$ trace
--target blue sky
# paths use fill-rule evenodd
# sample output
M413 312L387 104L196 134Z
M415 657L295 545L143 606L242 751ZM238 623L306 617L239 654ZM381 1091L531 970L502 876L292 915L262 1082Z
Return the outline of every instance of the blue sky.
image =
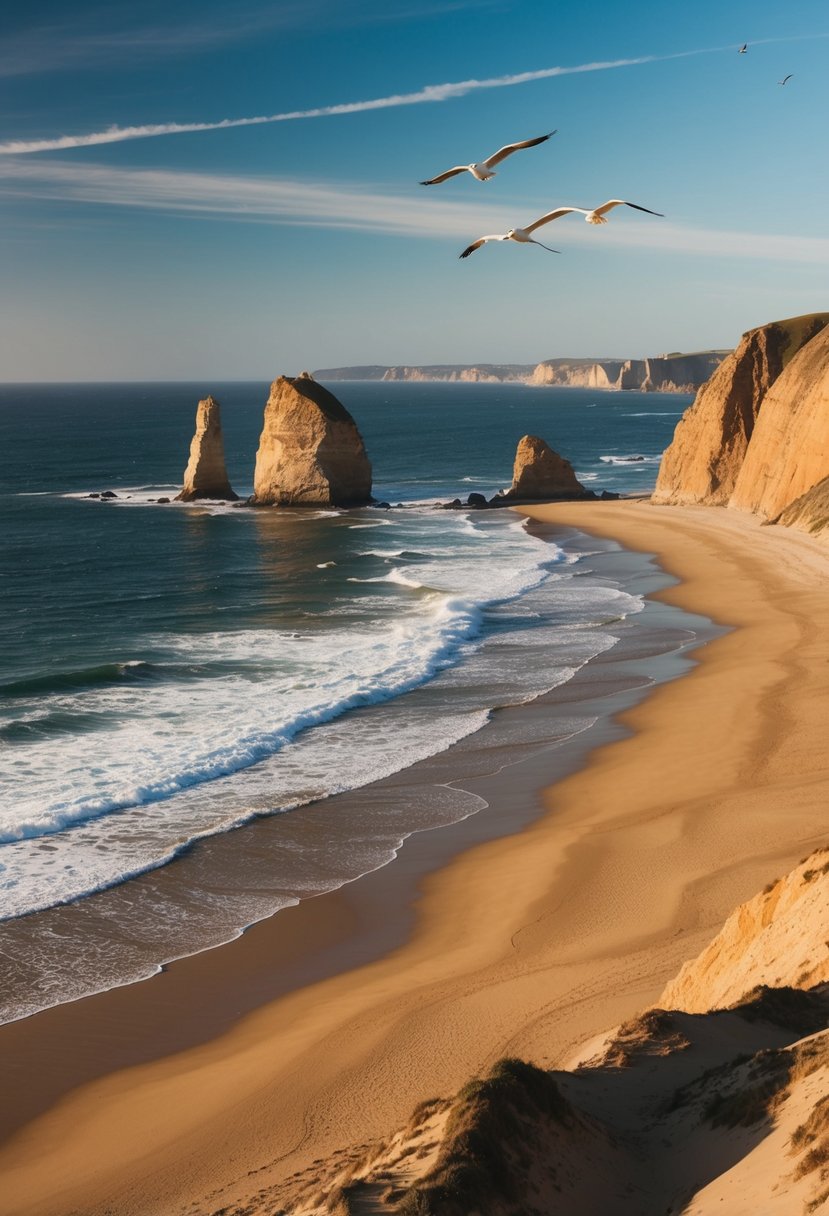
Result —
M829 16L823 3L600 3L578 5L520 0L341 0L74 4L41 2L7 4L0 28L0 380L267 378L312 367L359 363L533 361L561 355L632 356L733 345L742 331L766 320L828 307L829 171L825 137L829 98ZM477 236L521 225L560 205L594 206L614 196L666 213L664 220L618 208L601 229L569 215L538 234L563 256L509 243L491 244L463 262L457 254ZM508 160L488 184L464 175L427 190L417 180L557 127L555 138ZM323 113L213 129L216 123L309 112Z

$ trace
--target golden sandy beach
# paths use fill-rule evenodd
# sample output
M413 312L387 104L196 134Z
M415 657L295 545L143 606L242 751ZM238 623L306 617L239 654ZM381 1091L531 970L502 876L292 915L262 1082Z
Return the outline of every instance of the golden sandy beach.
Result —
M120 1072L106 1072L108 1042L100 1042L104 1075L78 1087L10 1137L0 1150L3 1215L172 1216L176 1213L273 1212L290 1205L290 1177L320 1159L390 1132L422 1099L446 1094L505 1054L518 1055L542 1065L564 1064L585 1040L653 1001L683 960L697 953L737 905L829 837L829 765L826 754L826 699L829 686L829 548L803 534L761 524L750 516L713 507L665 508L629 501L532 508L533 517L590 530L656 556L661 567L681 581L659 597L735 628L695 653L698 664L688 676L658 688L624 717L633 734L592 753L586 768L545 791L546 814L522 833L471 849L424 882L409 940L386 956L268 1002L211 1041ZM234 982L233 959L259 941L261 969L271 965L264 932L199 958L217 990ZM138 1022L159 981L152 980L120 993L119 1018ZM78 1007L51 1019L56 1031L84 1020ZM332 917L352 915L347 892L327 903ZM5 1051L21 1030L0 1031ZM173 1023L184 1009L171 1002L167 1014Z

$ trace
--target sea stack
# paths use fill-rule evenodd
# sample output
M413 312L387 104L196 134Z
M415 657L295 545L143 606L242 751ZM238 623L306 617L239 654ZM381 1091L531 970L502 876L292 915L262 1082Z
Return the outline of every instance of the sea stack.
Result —
M176 501L191 501L199 498L234 500L238 497L231 488L226 471L219 404L211 395L199 402L196 415L196 428L191 444L189 461L185 471L183 488L176 497Z
M586 489L578 480L570 463L558 454L541 437L525 435L518 443L514 465L512 486L508 493L508 498L527 500L572 499L588 496Z
M264 422L255 464L253 505L332 506L356 506L371 503L372 471L359 430L346 407L307 372L295 378L281 376L273 382L264 413Z

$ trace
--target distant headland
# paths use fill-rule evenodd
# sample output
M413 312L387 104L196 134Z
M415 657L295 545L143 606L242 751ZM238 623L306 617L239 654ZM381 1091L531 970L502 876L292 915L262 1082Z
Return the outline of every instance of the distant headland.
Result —
M366 365L317 369L313 374L316 379L324 381L366 380L495 383L507 382L541 386L583 387L597 389L663 392L694 392L707 381L730 351L726 350L711 350L684 354L676 352L638 359L602 358L552 358L533 364L494 364Z

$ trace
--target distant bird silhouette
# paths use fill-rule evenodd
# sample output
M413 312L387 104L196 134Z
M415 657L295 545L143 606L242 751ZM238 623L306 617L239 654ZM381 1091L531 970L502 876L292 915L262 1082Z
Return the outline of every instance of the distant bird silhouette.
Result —
M738 53L740 54L744 54L746 53L748 48L748 44L744 43L739 49Z
M495 176L492 168L518 150L533 147L546 141L558 132L554 131L539 137L503 146L497 152L481 162L457 166L430 179L419 182L423 185L431 185L438 184L452 177L468 171L479 181L485 181Z
M467 247L458 257L465 258L489 241L498 241L510 240L520 243L534 243L549 251L557 253L561 251L552 249L533 239L530 234L542 226L564 215L575 212L583 214L586 222L595 225L606 224L605 213L617 206L624 205L654 215L662 217L662 213L657 213L639 205L621 200L611 200L593 210L577 207L564 207L556 209L523 228L510 229L506 234L493 234L481 237Z
M788 74L781 80L777 82L779 86L784 86L790 78L791 79L793 74Z

